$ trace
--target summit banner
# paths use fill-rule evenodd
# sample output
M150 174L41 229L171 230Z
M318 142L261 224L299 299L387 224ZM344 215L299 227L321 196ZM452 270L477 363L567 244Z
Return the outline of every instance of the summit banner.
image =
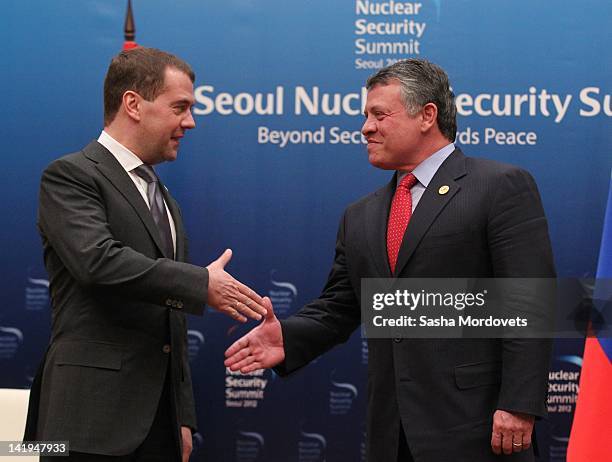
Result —
M196 74L193 113L196 126L182 140L177 161L157 168L160 177L181 206L192 263L206 266L229 247L234 251L227 271L272 301L278 318L287 318L320 294L333 261L338 224L347 205L387 184L394 173L369 166L362 130L366 78L381 68L404 58L425 58L446 69L456 98L458 131L455 143L467 156L487 158L520 166L533 174L543 201L559 277L587 280L595 278L612 162L611 99L612 68L609 60L611 11L608 0L560 1L425 0L421 1L331 0L293 1L218 0L200 1L132 0L136 43L173 52L191 64ZM52 160L81 148L99 136L103 122L102 86L108 63L123 47L126 0L11 1L3 3L0 27L6 65L0 77L5 96L1 110L4 167L0 184L2 303L0 310L0 387L29 388L48 344L51 320L51 300L36 220L40 174ZM351 462L367 460L366 429L368 337L358 328L349 340L286 379L269 370L243 375L223 366L223 351L257 324L241 325L209 308L203 317L188 317L188 342L198 418L192 460L239 462ZM557 339L549 380L549 420L536 424L542 461L564 462L579 380L584 339ZM577 305L592 298L592 287L585 283L576 289ZM462 236L448 236L450 244L460 247Z

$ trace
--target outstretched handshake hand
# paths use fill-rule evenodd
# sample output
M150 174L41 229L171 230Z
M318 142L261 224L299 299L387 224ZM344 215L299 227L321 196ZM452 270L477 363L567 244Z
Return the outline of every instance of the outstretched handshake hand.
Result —
M224 267L230 260L232 256L232 251L228 248L219 258L206 267L209 271L208 294L208 298L207 303L219 311L226 314L236 320L242 322L246 322L248 318L259 320L266 315L267 311L263 304L263 299L254 291L247 286L238 281L225 271Z
M281 325L274 313L271 301L267 296L263 298L247 286L238 281L225 271L225 267L232 257L232 251L228 248L219 258L206 267L209 273L208 292L208 304L238 321L246 322L248 318L259 320L263 318L263 322L228 348L225 354L226 359L224 364L233 371L240 370L243 374L259 369L273 367L282 362L285 357Z
M226 350L225 355L226 359L224 365L234 371L239 370L243 373L248 373L260 369L273 367L282 362L285 358L283 339L281 325L274 313L271 301L268 297L264 297L263 301L267 311L263 322L233 344Z

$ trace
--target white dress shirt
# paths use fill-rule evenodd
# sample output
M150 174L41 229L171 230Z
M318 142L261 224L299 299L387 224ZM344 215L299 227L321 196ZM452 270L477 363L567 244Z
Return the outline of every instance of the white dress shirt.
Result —
M450 143L433 154L420 163L412 172L418 181L415 184L411 189L412 203L412 211L413 213L418 204L429 183L439 168L446 159L455 149L454 143ZM409 173L407 172L398 171L396 188L404 177Z

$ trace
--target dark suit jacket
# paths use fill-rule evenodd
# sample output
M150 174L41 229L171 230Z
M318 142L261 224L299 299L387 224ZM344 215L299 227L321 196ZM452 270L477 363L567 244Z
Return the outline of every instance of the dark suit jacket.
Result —
M162 253L159 234L148 207L129 176L110 152L97 142L92 142L81 151L56 160L42 174L38 224L43 243L45 263L49 274L52 303L52 330L50 344L32 388L25 440L70 440L70 450L95 454L123 455L134 451L144 440L152 423L167 373L171 378L173 404L177 418L177 437L180 424L195 428L196 421L190 371L187 354L185 312L201 314L207 297L208 270L187 263L187 242L178 206L162 186L164 195L176 227L176 261Z
M390 271L386 254L386 229L390 204L396 185L395 175L387 186L349 206L340 223L333 267L321 296L292 317L282 322L286 359L279 369L280 373L289 373L301 367L336 344L346 341L360 322L360 300L361 278L404 277L553 277L555 273L545 217L535 183L527 172L512 166L486 160L466 157L457 149L445 161L432 179L413 214L402 243L394 276ZM418 462L480 461L499 460L490 449L492 415L496 409L518 411L541 416L545 413L545 398L551 342L547 340L453 339L369 339L367 438L369 462L395 462L401 421L413 458ZM528 451L512 456L510 460L532 460L533 454ZM442 196L438 191L444 184L451 188Z

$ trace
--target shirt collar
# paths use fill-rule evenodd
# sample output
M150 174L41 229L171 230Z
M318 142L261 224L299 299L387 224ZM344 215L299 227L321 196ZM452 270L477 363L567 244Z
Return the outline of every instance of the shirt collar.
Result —
M411 172L422 186L426 188L433 177L441 165L446 159L455 149L454 143L449 143L449 144L428 157L423 161ZM402 172L398 171L397 180L398 185L401 180L409 172Z
M113 155L125 170L129 172L143 164L142 160L131 151L116 140L103 130L100 135L97 141L113 154Z

